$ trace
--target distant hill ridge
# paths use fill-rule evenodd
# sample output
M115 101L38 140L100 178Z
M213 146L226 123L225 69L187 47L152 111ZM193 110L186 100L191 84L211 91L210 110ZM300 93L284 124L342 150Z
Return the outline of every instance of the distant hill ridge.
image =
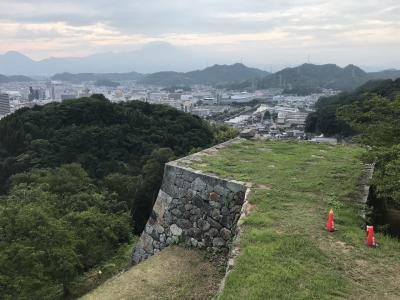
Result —
M74 74L66 72L62 73L56 74L50 78L53 80L64 81L77 83L89 81L108 80L119 81L123 81L128 80L135 81L143 78L145 75L136 72L122 73L82 73Z
M0 83L18 82L28 82L35 81L31 78L26 76L18 75L11 76L7 76L0 74Z
M292 89L307 88L330 88L340 90L352 90L373 79L394 79L400 76L400 70L387 70L379 72L368 73L356 66L351 64L343 68L333 64L316 65L307 63L293 68L287 68L266 77L258 83L258 87L263 88L268 88L275 87Z
M333 64L316 65L307 63L293 68L287 68L272 74L262 70L248 67L240 63L230 65L216 65L200 70L188 72L180 72L168 71L158 72L146 75L134 72L126 73L108 73L104 74L86 73L75 74L67 73L57 74L51 79L74 82L95 81L101 79L105 79L118 81L125 80L136 80L141 83L145 84L167 86L173 86L199 84L220 85L234 89L245 89L254 86L261 89L266 88L283 88L289 91L308 90L315 90L323 88L328 88L345 91L353 90L371 80L382 79L395 79L400 77L400 71L394 69L368 73L357 66L351 64L343 68Z
M233 82L237 82L260 78L270 75L270 73L254 68L248 67L240 63L238 63L231 65L215 65L204 69L184 73L176 72L159 72L151 74L143 78L141 82L146 84L167 85L176 85L199 84L220 84Z

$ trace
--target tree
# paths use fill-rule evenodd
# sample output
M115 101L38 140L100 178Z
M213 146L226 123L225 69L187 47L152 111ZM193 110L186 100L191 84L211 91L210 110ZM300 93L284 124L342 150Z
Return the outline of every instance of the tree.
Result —
M400 127L398 124L400 117L400 97L392 101L383 97L375 96L368 100L361 102L357 102L351 105L342 106L338 110L339 119L340 118L347 122L349 122L354 129L362 134L362 141L366 144L373 146L390 146L400 142Z
M0 292L5 298L16 299L56 299L69 294L69 283L78 275L104 261L119 249L121 245L128 242L131 236L130 217L127 206L117 206L118 201L110 194L95 187L85 171L77 163L54 169L46 170L36 170L16 175L11 179L10 192L0 203Z

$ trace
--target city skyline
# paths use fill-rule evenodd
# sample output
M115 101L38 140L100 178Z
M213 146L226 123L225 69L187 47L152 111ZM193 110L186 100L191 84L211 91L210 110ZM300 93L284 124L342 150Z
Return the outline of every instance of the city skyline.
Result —
M10 2L1 1L0 6L1 41L0 52L17 51L37 60L53 57L82 57L100 53L134 51L151 42L166 42L197 56L201 53L202 64L239 62L244 60L246 64L265 68L271 64L294 65L308 61L310 56L312 63L336 63L341 66L352 63L371 69L396 68L400 67L400 58L396 55L400 49L400 40L392 38L400 34L400 22L398 18L400 6L395 0L339 1L308 0L269 2L256 0L240 1L211 1L207 0L185 1L173 1L157 0L147 3L136 1L119 1L117 5L105 0L93 1L44 1L21 0Z

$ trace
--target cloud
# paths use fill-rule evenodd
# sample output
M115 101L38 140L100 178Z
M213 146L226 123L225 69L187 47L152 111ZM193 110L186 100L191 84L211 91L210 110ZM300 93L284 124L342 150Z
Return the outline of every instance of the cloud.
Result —
M343 61L358 58L353 49L368 48L363 50L377 57L379 52L382 56L392 55L394 48L400 51L398 39L392 38L400 35L400 24L398 20L400 5L397 0L286 0L276 1L254 0L154 0L150 1L122 0L115 2L103 0L15 0L0 2L0 38L2 42L0 51L18 50L38 58L54 55L73 56L112 50L117 51L132 49L149 42L160 40L187 47L213 47L216 52L227 52L242 56L251 56L256 53L263 53L257 47L275 54L274 60L287 58L279 55L279 49L292 49L292 57L296 57L298 53L327 51L326 60L335 59L332 49L341 49L354 52L338 51L337 61ZM259 62L266 59L257 54Z

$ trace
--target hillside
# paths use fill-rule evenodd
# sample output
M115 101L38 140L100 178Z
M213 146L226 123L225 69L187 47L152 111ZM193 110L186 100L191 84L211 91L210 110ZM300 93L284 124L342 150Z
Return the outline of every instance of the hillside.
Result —
M76 74L68 73L62 73L56 74L50 78L53 80L63 81L75 83L79 83L91 81L105 80L118 81L136 81L142 79L145 75L134 72L127 73L80 73Z
M33 79L26 76L19 75L7 76L0 74L0 83L20 82L30 82L34 81Z
M185 73L173 72L160 72L148 75L140 81L146 84L163 85L165 86L174 85L205 84L214 85L236 82L240 82L253 79L261 78L268 75L270 73L254 68L250 68L242 64L237 63L232 65L216 65L200 70Z
M0 295L6 299L67 299L78 296L87 289L84 282L88 281L92 269L105 265L104 279L119 269L114 263L115 256L123 256L126 263L129 258L119 253L121 249L132 243L132 233L140 233L150 214L162 180L164 164L175 157L183 156L196 149L207 147L237 133L224 127L212 126L199 118L166 106L133 101L125 103L112 103L100 95L85 98L22 109L0 120L0 224L1 232L0 255Z
M284 69L262 79L258 84L258 88L267 88L276 87L283 88L290 92L290 90L296 91L307 90L317 90L323 88L327 88L344 91L351 91L369 81L375 79L395 79L400 75L400 71L396 70L387 70L379 72L368 73L353 64L342 68L334 64L317 65L311 64L304 64L297 67Z
M329 88L341 90L348 90L360 85L368 81L368 74L354 65L350 65L344 68L340 68L339 66L332 64L320 65L304 64L294 68L287 68L263 79L260 83L260 87L283 87L291 89L306 88Z
M389 80L380 80L370 81L361 86L353 92L346 92L330 97L326 97L319 99L315 106L317 111L309 115L306 124L306 131L311 132L322 133L329 136L334 135L341 135L348 136L355 132L353 132L348 124L342 120L338 120L337 115L337 109L342 106L352 104L358 102L363 102L375 95L387 98L392 100L398 95L400 95L400 78L395 80L387 79Z

